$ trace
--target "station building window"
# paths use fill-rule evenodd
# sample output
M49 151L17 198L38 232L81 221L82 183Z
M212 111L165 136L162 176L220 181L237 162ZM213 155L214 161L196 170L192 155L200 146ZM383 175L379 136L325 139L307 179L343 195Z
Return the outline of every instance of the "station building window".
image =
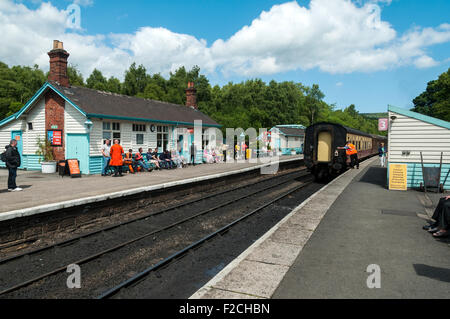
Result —
M132 127L133 132L146 132L146 125L144 124L133 124Z
M157 126L157 143L158 151L160 152L168 150L169 132L169 127L167 126Z
M144 143L144 134L136 134L136 144L139 145L143 145Z
M117 139L120 144L121 138L120 123L116 122L110 123L112 122L103 122L103 141L101 142L105 143L105 140L108 139L112 141L111 145L112 143L113 145L113 141Z

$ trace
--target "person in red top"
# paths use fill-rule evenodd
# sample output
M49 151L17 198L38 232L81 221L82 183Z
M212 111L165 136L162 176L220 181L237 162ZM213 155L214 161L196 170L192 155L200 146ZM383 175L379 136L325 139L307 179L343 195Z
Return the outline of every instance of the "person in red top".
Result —
M137 154L136 152L135 158L136 164L142 168L142 169L147 171L150 172L152 171L152 169L148 167L147 163L144 160L144 158L142 154L143 153L143 149L141 148L139 148L139 152Z
M110 152L111 158L110 162L110 166L114 168L114 173L113 177L123 176L122 171L123 161L123 157L124 151L118 140L114 140L114 145L111 147Z
M350 167L353 169L356 164L357 168L358 170L359 168L359 162L357 152L357 150L354 144L353 144L349 141L348 140L346 144L344 147L340 147L337 149L345 149L348 156L350 156Z

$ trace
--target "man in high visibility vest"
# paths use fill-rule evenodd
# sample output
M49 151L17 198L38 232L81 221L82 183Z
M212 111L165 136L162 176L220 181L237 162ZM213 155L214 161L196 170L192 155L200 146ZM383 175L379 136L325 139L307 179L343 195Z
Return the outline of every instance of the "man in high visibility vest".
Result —
M349 141L348 141L344 147L340 147L337 149L345 149L348 156L350 156L350 165L352 169L353 169L356 164L358 170L359 168L359 163L356 146Z

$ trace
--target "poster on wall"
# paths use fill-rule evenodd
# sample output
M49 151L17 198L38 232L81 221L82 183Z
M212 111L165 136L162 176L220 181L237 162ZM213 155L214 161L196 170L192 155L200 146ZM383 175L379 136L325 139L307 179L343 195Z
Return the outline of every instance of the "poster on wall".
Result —
M62 142L62 130L51 130L47 131L47 137L50 142L52 146L56 146L59 147L63 145Z
M404 191L407 190L407 164L390 164L389 167L389 189L392 190L400 190Z

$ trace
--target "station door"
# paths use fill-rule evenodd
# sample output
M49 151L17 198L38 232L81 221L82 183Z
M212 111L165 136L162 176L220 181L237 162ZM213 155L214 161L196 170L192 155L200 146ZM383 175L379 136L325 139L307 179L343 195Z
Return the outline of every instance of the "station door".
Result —
M87 134L67 134L66 145L66 159L78 159L80 162L80 170L82 174L89 174L89 142Z

